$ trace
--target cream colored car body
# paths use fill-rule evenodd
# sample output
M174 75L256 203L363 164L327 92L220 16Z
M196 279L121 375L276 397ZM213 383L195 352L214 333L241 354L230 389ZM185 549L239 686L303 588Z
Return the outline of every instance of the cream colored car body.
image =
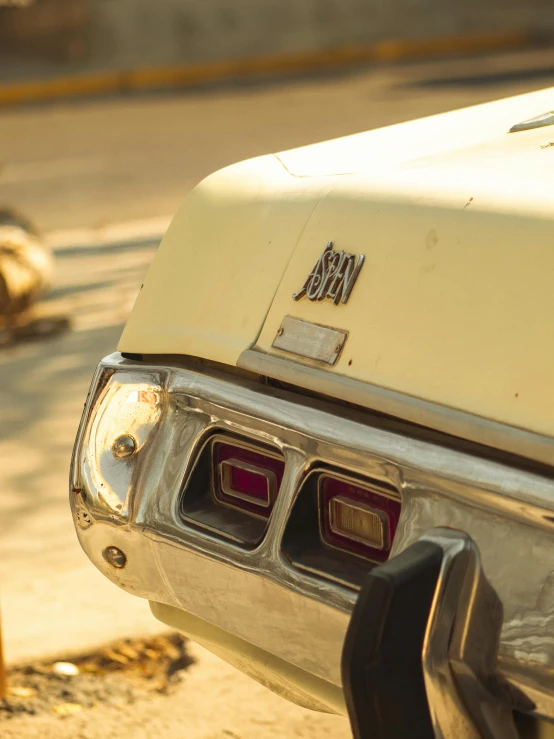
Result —
M271 346L284 315L347 330L350 336L338 362L325 371L554 438L554 394L550 391L554 368L554 323L553 173L554 147L545 147L554 137L554 129L543 128L507 135L511 125L553 106L554 90L547 90L244 162L211 175L187 197L164 238L119 344L119 351L149 354L185 354L232 365L239 365L242 353L252 348L271 355L286 356ZM338 250L365 254L366 261L348 304L291 300L330 239ZM295 356L295 363L311 364Z
M302 398L303 388L327 403L317 445L333 452L333 403L339 400L444 434L459 450L443 458L423 446L395 477L399 486L418 487L406 471L417 466L417 454L435 468L436 508L408 508L399 549L434 523L433 510L469 529L481 546L496 523L504 538L523 545L532 530L540 563L526 587L512 578L497 547L501 597L515 597L504 660L513 670L514 683L534 701L537 715L554 720L554 697L549 683L534 684L534 649L545 670L554 658L542 635L552 624L541 605L531 606L531 622L543 624L527 643L519 630L528 598L551 598L553 562L546 561L552 534L546 513L554 510L554 486L550 478L554 461L554 167L554 126L508 134L512 125L553 108L554 90L544 91L239 163L209 176L185 199L162 242L121 339L118 356L104 365L125 374L136 370L145 393L168 393L163 381L151 391L141 365L154 377L157 366L182 367L190 374L192 421L179 432L188 445L201 415L243 428L251 417L255 434L276 440L277 399L270 399L255 421L255 394L241 384L259 376L284 383ZM312 582L300 608L288 597L301 586L293 573L286 592L266 573L247 595L262 609L265 597L306 617L306 643L320 644L324 661L328 635L340 633L329 652L332 669L311 668L309 659L287 654L283 620L261 639L254 638L252 615L234 608L252 568L238 551L236 572L219 543L211 553L223 563L207 571L206 593L187 593L191 608L183 607L178 587L201 590L196 570L176 584L168 573L181 536L175 504L163 534L156 527L162 504L132 492L140 487L136 477L119 477L121 504L114 482L113 502L96 492L116 467L106 451L95 472L86 421L95 401L93 392L84 416L73 464L73 489L97 502L73 502L79 537L92 561L117 584L152 601L154 614L293 700L322 710L345 711L335 662L354 596L338 590L330 597L338 611L325 606L325 589ZM347 304L294 298L329 240L338 249L366 257ZM273 347L286 316L347 332L346 342L334 366ZM168 474L146 446L145 487L162 478L161 501L170 483L177 486L192 452ZM354 452L344 451L350 421L336 430L337 450L332 462L360 469ZM219 419L222 391L215 373L238 380L234 407ZM102 561L101 550L114 545L131 552L127 568L118 572ZM502 456L490 469L464 453L468 441ZM233 617L210 620L210 605L220 597L233 599ZM200 573L205 562L199 537L182 532ZM311 410L296 418L289 405L284 415L296 435L309 426ZM177 441L167 426L153 447L174 449ZM144 536L153 550L134 567L132 556ZM368 459L368 468L379 477L397 467ZM104 450L125 426L117 423L107 431ZM223 570L235 595L221 596ZM158 580L167 597L143 585ZM519 460L516 472L509 467L510 454ZM441 509L443 491L451 501ZM297 455L295 475L303 471ZM410 528L410 510L418 524ZM311 607L323 602L321 613Z

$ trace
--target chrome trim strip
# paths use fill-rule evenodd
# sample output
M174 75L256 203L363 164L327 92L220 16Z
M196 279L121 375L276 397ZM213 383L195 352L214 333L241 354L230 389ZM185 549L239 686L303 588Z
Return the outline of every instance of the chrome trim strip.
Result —
M550 466L554 466L554 438L506 425L459 410L436 404L391 390L268 354L255 349L243 351L236 364L240 368L318 393L436 430L440 432L520 456Z
M519 132L527 130L531 130L551 125L554 125L554 111L548 111L547 113L541 114L514 125L509 129L509 133Z

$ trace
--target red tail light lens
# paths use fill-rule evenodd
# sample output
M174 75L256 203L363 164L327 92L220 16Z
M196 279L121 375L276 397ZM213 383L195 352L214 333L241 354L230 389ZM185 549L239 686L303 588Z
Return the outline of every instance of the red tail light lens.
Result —
M318 481L318 500L321 538L328 546L358 555L375 562L382 562L388 559L396 531L400 514L401 504L398 497L383 490L362 484L348 478L321 474Z
M279 490L284 472L284 460L276 455L255 450L247 446L216 441L213 445L214 496L218 502L264 518L269 518Z

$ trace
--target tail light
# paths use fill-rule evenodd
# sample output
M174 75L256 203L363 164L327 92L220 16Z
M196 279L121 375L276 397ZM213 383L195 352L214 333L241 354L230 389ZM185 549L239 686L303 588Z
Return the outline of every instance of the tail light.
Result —
M264 536L270 516L277 498L283 477L285 465L284 458L279 449L260 444L253 440L224 433L219 433L210 437L203 445L191 474L185 482L181 502L181 514L186 521L246 547L255 546Z
M274 505L284 472L284 460L277 456L235 443L227 443L216 441L212 447L214 483L214 496L221 504L240 509L257 516L268 518Z
M320 532L324 543L331 547L360 556L375 562L382 562L388 559L399 519L401 504L397 497L380 489L340 476L321 474L318 480L318 499Z
M369 569L389 558L400 516L401 502L399 491L383 482L355 476L337 469L328 467L324 469L314 469L306 477L299 491L289 516L282 539L282 552L294 567L317 577L328 579L348 587L359 588Z

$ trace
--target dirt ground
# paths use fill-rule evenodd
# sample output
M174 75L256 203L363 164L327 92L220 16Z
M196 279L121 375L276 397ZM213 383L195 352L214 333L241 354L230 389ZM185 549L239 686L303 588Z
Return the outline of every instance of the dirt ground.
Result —
M144 640L126 640L69 662L79 671L76 675L58 674L52 662L37 663L9 672L10 694L7 700L0 703L0 738L12 739L113 739L125 736L140 739L159 737L166 739L212 739L230 737L236 739L264 739L290 737L347 739L351 736L346 718L313 713L288 703L197 646L186 642L173 633Z

